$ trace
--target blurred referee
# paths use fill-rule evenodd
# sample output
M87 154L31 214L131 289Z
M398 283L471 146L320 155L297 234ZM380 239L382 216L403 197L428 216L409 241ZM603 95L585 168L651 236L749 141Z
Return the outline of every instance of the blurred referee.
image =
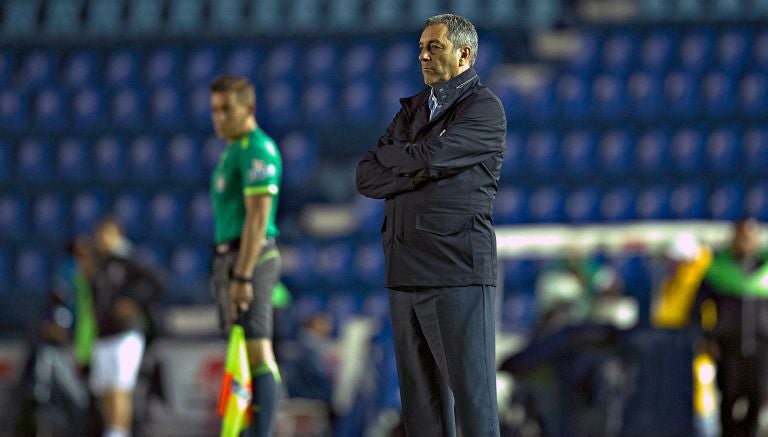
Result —
M247 348L253 381L253 418L248 435L270 436L277 407L280 378L272 346L273 326L271 296L280 275L280 256L275 243L278 232L275 219L282 167L281 157L274 141L258 126L255 116L255 90L253 84L245 77L219 76L210 85L212 120L217 136L227 141L228 145L221 155L211 178L211 195L215 229L215 252L212 283L218 304L222 331L226 335L234 321L242 324L246 336Z

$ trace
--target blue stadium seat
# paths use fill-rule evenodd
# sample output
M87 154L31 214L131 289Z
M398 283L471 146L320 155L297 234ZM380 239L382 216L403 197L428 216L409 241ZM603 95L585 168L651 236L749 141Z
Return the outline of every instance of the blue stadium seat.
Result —
M599 139L598 150L598 154L600 163L600 167L604 173L618 175L624 174L632 169L633 164L632 153L634 146L634 138L630 133L624 130L612 130L607 132Z
M152 92L149 99L149 104L152 120L155 125L166 128L177 128L181 127L186 112L186 108L181 88L174 85L168 84L156 87Z
M664 82L664 87L665 106L670 114L674 116L689 117L696 115L699 109L699 91L697 81L691 74L680 71L673 71L666 75Z
M734 111L736 101L734 81L728 73L717 71L706 74L702 79L701 103L703 111L717 117L721 117L729 115Z
M768 220L768 183L764 182L759 182L749 186L744 197L744 212L748 215L756 218L757 220L764 221Z
M761 175L768 166L768 129L761 127L752 127L744 132L742 149L744 154L745 168L747 172L756 175Z
M636 218L636 214L634 209L635 205L636 192L633 188L626 186L619 187L610 189L604 193L600 201L600 216L603 221L608 222L615 222L624 221Z
M17 165L16 169L17 179L20 181L35 185L43 184L50 180L53 168L50 155L51 147L47 144L39 140L32 138L25 138L18 147L16 159Z
M17 253L15 259L15 284L21 293L26 294L40 294L47 291L52 277L52 263L51 255L48 250L42 247L30 246L23 246Z
M654 177L664 173L671 169L669 153L669 137L664 131L655 129L644 132L638 139L636 147L634 161L636 166L641 173L650 177Z
M345 291L339 292L335 292L328 298L325 310L334 322L334 332L336 336L343 332L343 328L348 322L360 312L360 303L354 295L355 291Z
M188 88L185 90L187 94L187 107L188 119L187 123L191 123L193 125L203 127L211 125L210 96L209 84L200 84Z
M738 183L729 183L721 186L715 187L710 195L708 204L709 218L716 220L720 220L735 221L743 216L744 187Z
M116 194L111 207L111 212L117 219L128 237L132 239L145 239L147 232L146 226L148 222L146 219L147 199L144 193L133 191L124 191Z
M111 125L125 129L133 129L138 128L144 125L147 106L145 100L145 96L141 88L130 86L124 86L117 89L111 94L109 112L111 121Z
M19 85L24 89L39 88L41 87L52 86L55 82L57 66L57 58L54 51L47 51L40 49L37 49L26 52L20 62L18 76L20 79Z
M96 129L102 127L107 120L106 115L106 107L105 96L100 88L92 87L83 88L75 93L72 100L72 110L74 125L78 128L82 130Z
M203 161L205 174L211 174L215 168L217 164L221 154L227 146L226 142L219 139L215 135L211 135L204 139L203 148Z
M13 283L12 267L13 261L13 253L8 247L0 247L0 296L4 295L12 289Z
M666 72L673 60L677 58L678 46L678 37L672 32L666 30L656 30L649 33L643 41L640 51L640 63L643 69L648 71L653 74L662 74Z
M669 207L669 189L663 185L656 185L643 188L638 193L635 199L634 207L635 211L634 218L645 220L655 220L672 218Z
M378 114L378 96L376 86L370 81L365 81L359 80L350 83L345 86L341 94L342 113L345 120L349 120L355 122L373 122Z
M28 93L13 89L11 86L0 90L0 127L8 131L20 131L26 128L30 119L29 114L29 98Z
M0 86L5 87L12 79L16 68L17 58L16 51L10 48L5 48L0 51Z
M715 41L715 36L713 32L708 30L694 30L685 35L680 43L679 52L681 67L686 71L693 74L700 73L712 64Z
M100 64L101 60L100 53L95 50L88 50L82 49L70 55L63 60L62 73L62 81L63 85L70 89L78 89L84 86L92 86L100 80Z
M530 110L529 117L537 121L548 121L555 117L558 108L557 103L557 98L554 80L548 76L541 76L532 87L527 95L526 107Z
M385 264L384 255L381 244L377 241L374 242L362 243L358 245L355 255L354 263L356 279L358 282L366 287L379 287L384 284L385 274Z
M602 40L598 33L591 33L587 31L583 31L573 36L576 41L576 46L573 51L568 54L565 63L565 67L566 71L571 71L586 77L590 76L599 64L600 53L602 53Z
M186 200L184 195L180 193L167 191L160 191L149 200L147 215L149 231L152 237L162 239L173 240L181 236L186 235L187 227L187 221Z
M184 64L184 59L182 51L174 47L162 47L148 54L144 67L144 75L147 83L153 86L158 86L162 84L168 84L177 82L181 74L182 65Z
M768 71L768 30L762 28L759 33L754 37L752 48L750 55L752 62L753 69L757 71Z
M338 81L336 68L339 63L341 55L341 48L331 40L314 42L303 50L303 55L301 60L303 76L307 81L324 82L333 82Z
M418 55L418 48L415 43L410 39L398 39L390 42L388 46L383 49L382 57L379 61L385 77L392 78L396 80L411 80L415 77L420 77L420 71L419 64L415 59Z
M129 49L120 49L110 53L106 60L102 78L110 87L133 86L138 85L141 71L142 57L138 50Z
M262 103L259 107L263 109L258 115L259 120L265 119L276 125L282 126L295 124L299 120L300 108L296 103L299 101L298 84L282 80L277 82L273 82L265 91L261 100Z
M730 74L735 74L741 72L748 60L751 43L751 36L748 32L737 30L730 30L720 34L716 47L716 58L719 67Z
M629 106L632 115L644 120L653 119L661 113L663 108L664 99L659 91L662 87L661 82L658 76L654 74L642 71L639 71L629 76L627 89L629 97Z
M284 164L283 183L289 187L302 187L312 176L317 166L319 154L319 146L317 141L311 133L300 131L291 131L279 140L279 146Z
M20 194L14 195L10 193L0 194L0 240L19 240L24 239L30 222L29 211L29 199L25 196Z
M501 315L501 324L500 329L505 332L528 332L535 323L537 318L537 311L536 300L533 295L522 292L513 292L509 292L505 293L504 299L501 303L501 307L500 311Z
M494 223L497 225L523 223L528 221L526 203L526 193L523 189L513 186L502 186L497 194L493 213Z
M213 215L208 191L201 191L193 193L191 199L189 207L189 216L190 231L193 236L204 241L213 241L214 225Z
M706 187L696 183L685 183L674 188L670 195L670 208L673 218L680 219L705 219L708 215L706 206L708 195Z
M222 33L233 32L234 29L240 29L245 27L243 8L245 2L239 0L220 0L210 5L210 15L211 27L217 31Z
M393 119L401 107L399 98L415 95L419 90L423 88L423 84L416 80L409 81L385 81L378 98L380 107L379 112L381 124L388 125Z
M376 44L372 42L359 42L348 47L342 56L340 67L345 81L360 79L370 79L375 77L378 67L377 63L380 59L380 55L379 50ZM414 54L411 59L415 58ZM405 80L411 79L407 77Z
M599 221L600 217L600 194L595 187L588 186L576 189L569 192L565 200L565 206L564 208L566 219L569 223L579 224L584 223L593 223Z
M298 288L296 289L317 288L316 262L316 258L317 249L313 240L307 239L296 245L281 247L282 268L283 280L288 289Z
M36 198L33 205L32 222L32 229L36 236L60 240L71 237L68 227L69 212L68 209L68 201L62 195L55 193L44 193Z
M171 291L175 291L171 297L176 303L207 303L210 299L208 288L209 273L211 264L211 250L208 244L184 244L174 248L170 256L170 267L173 280L173 287Z
M260 48L253 45L244 45L235 47L229 51L227 58L223 61L223 73L231 75L240 75L253 78L262 63L261 58L264 55L260 53Z
M84 1L82 0L48 0L43 10L43 21L42 30L47 36L57 38L71 38L77 36L81 29L81 23L80 16Z
M128 33L135 35L156 35L161 33L163 24L163 12L165 3L158 0L133 0L128 3L127 19L128 29Z
M81 191L74 196L70 209L72 229L73 234L88 233L92 232L96 223L107 213L107 206L104 193L93 191Z
M205 46L197 48L190 52L186 60L184 76L188 84L206 86L211 82L221 69L222 65L221 52L221 48L217 46Z
M136 257L141 260L143 264L153 266L159 269L169 270L169 250L166 244L156 242L152 240L147 241L143 241L136 245L135 250Z
M498 80L488 85L501 101L509 124L515 123L526 115L526 110L524 102L524 94L517 84L510 80Z
M340 239L339 240L323 243L318 246L315 260L314 260L316 272L325 285L332 287L344 287L350 285L354 277L351 273L349 267L354 265L355 254L354 245L351 241Z
M206 24L204 16L204 12L205 5L203 0L171 0L167 2L167 17L165 21L164 31L179 35L187 35L205 28Z
M741 141L739 133L734 127L723 127L710 131L707 141L706 148L708 167L714 174L721 174L738 173L743 168L741 152Z
M290 80L295 81L301 79L300 57L301 53L298 47L291 43L284 43L271 48L262 66L264 75L267 81Z
M505 142L506 147L505 158L501 171L501 178L502 184L508 183L517 184L517 177L524 173L526 169L526 163L524 162L525 150L525 135L521 132L512 130L508 130Z
M560 77L557 81L557 105L561 115L564 119L571 120L582 120L589 114L591 101L590 88L586 79L575 75L568 74Z
M603 41L602 56L602 70L613 74L624 75L634 67L636 59L636 54L638 50L638 40L637 36L627 31L613 33Z
M568 132L564 137L562 146L565 171L569 174L579 176L587 175L593 172L595 168L597 154L596 152L597 146L594 132L583 130L576 130Z
M562 222L564 218L563 210L564 198L563 190L560 187L548 185L543 185L535 189L530 195L528 203L528 213L529 221L536 223L555 223Z
M38 131L48 131L46 130L58 131L64 128L68 123L66 116L69 112L67 98L64 92L55 87L41 89L36 93L32 110L33 116L35 121L35 125Z
M82 182L89 179L91 175L90 155L91 151L90 145L82 138L69 138L62 141L58 144L56 168L57 180L64 182Z
M739 95L739 103L740 111L743 115L752 116L758 116L768 113L768 75L760 72L755 72L744 76L740 84Z
M546 130L531 132L527 137L525 149L525 158L526 168L530 174L544 176L555 174L561 167L561 163L559 139L553 131Z
M600 118L608 120L624 117L628 111L627 90L624 81L614 75L601 75L596 78L592 86L592 100L595 112Z
M9 140L4 138L0 140L0 183L4 183L12 179L13 171L13 166L12 149Z
M378 239L382 225L384 216L384 204L381 200L368 198L361 195L355 197L353 206L357 220L357 231L359 235L372 239Z
M202 171L202 164L199 159L202 149L197 138L193 136L185 134L178 134L171 138L167 146L169 177L178 183L189 184L207 180Z
M339 97L338 90L333 84L328 81L314 81L303 87L303 95L301 100L303 119L306 124L315 125L322 125L334 121L338 118L336 105ZM378 110L375 106L372 110Z
M124 27L122 24L122 18L126 0L101 0L97 2L90 3L87 9L87 15L85 23L85 29L91 34L107 36L112 36L124 33Z
M141 136L133 139L129 147L127 163L132 180L139 182L152 182L159 181L165 174L162 139L146 136Z
M118 182L123 180L127 173L125 164L128 155L126 151L126 146L122 140L112 135L106 135L96 140L94 147L94 170L98 179L105 182Z
M479 36L479 48L475 62L473 67L481 78L491 78L492 70L498 64L500 59L503 59L503 42L495 35L491 33L483 33L481 32ZM419 68L415 68L412 73L419 77L420 72ZM411 57L413 52L417 48L413 42L411 42ZM417 67L419 65L414 62ZM464 1L459 2L464 4Z
M670 145L670 156L672 160L673 167L681 174L692 174L698 172L702 168L705 155L704 144L704 136L700 130L693 128L684 128L675 132Z

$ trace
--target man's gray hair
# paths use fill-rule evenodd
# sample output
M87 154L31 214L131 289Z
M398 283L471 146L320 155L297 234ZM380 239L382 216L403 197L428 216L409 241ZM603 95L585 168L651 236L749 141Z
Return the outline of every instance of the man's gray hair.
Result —
M478 50L478 38L476 30L473 24L465 17L453 14L441 14L428 18L425 22L424 28L433 25L443 24L447 26L448 31L447 36L456 50L462 47L468 46L471 50L470 65L474 65Z

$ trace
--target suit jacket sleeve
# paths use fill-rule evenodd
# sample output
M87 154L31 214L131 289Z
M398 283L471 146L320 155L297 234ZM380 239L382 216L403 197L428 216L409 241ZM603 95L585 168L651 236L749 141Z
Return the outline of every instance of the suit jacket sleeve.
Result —
M480 101L474 102L457 115L456 119L438 136L415 143L397 142L391 146L378 148L373 152L378 163L398 175L416 176L420 173L427 178L431 179L449 176L482 162L503 151L503 139L506 132L506 119L500 103L492 95Z
M365 196L379 199L392 197L401 192L414 190L414 183L410 176L396 174L393 170L382 165L376 157L376 151L385 148L390 148L402 143L402 136L399 132L402 128L407 118L405 111L401 109L379 140L376 149L369 150L357 164L356 173L356 188L359 193Z

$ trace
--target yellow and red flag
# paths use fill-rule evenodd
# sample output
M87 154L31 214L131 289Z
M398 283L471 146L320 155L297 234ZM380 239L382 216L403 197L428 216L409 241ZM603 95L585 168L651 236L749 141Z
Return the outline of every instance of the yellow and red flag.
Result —
M237 437L243 430L247 428L251 420L252 383L247 354L244 332L242 326L238 324L234 324L231 330L228 345L225 366L225 372L222 382L218 405L218 413L222 418L221 437Z

